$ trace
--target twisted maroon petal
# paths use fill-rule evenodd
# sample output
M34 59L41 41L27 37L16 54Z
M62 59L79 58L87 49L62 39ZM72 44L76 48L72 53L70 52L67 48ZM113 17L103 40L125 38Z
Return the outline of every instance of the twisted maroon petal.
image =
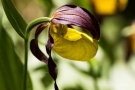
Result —
M38 43L38 37L41 32L48 26L46 25L48 24L44 23L40 25L39 25L36 31L35 35L35 39L31 40L30 45L30 49L33 55L38 59L46 63L47 65L48 63L48 59L39 48Z
M48 63L48 65L49 73L54 80L55 81L55 85L54 83L55 90L59 90L57 84L56 85L57 72L58 72L57 67L53 60L51 56L49 56Z
M54 12L53 17L51 21L54 23L60 24L73 25L81 27L86 29L92 34L94 39L99 40L100 36L100 30L99 25L97 21L93 15L87 10L81 7L80 7L73 5L65 5L59 8Z
M53 60L51 56L51 50L54 42L53 41L52 37L51 37L49 33L49 37L46 45L46 49L47 53L49 56L49 58L46 57L39 48L38 43L38 38L39 34L43 31L46 26L47 28L47 24L43 24L39 25L39 26L36 31L35 35L35 39L31 40L30 45L30 49L34 56L40 60L44 62L48 65L49 73L54 80L56 82L54 84L55 90L59 90L57 84L56 85L57 71L58 71L56 65Z
M44 23L40 25L39 25L37 29L36 30L35 34L35 38L38 38L39 34L48 26L48 23Z
M49 33L49 38L46 45L46 49L48 56L49 54L48 64L49 74L51 75L55 82L54 86L55 88L55 90L59 90L57 84L56 85L57 72L58 72L57 67L53 60L51 56L51 52L53 45L54 44L53 39L50 35Z
M48 63L48 59L42 52L39 48L38 44L38 40L37 39L33 39L32 41L31 39L30 45L30 49L33 55L38 59L46 63L47 65Z
M46 50L48 55L52 54L51 53L51 50L53 46L54 42L53 39L49 33L48 40L46 46Z

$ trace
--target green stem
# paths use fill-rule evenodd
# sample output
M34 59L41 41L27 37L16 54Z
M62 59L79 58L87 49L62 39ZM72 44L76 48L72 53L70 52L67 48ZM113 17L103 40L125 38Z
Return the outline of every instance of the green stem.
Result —
M27 34L37 25L42 24L40 23L50 22L51 20L51 18L47 17L42 17L38 18L32 21L28 24L26 28L26 32ZM26 38L27 38L27 37L26 36Z
M24 77L23 80L24 78L23 86L23 90L27 90L27 68L28 64L27 66L28 62L28 39L25 39L24 41L25 53L24 60L25 58L24 67Z
M28 62L28 42L30 31L37 25L43 23L52 21L51 20L51 18L45 17L42 17L38 18L32 21L27 25L26 29L24 43L25 50L25 54L24 58L25 56L24 60L25 58L24 67L24 75L23 80L24 78L23 85L23 89L21 90L27 90L27 70L28 64L27 66Z

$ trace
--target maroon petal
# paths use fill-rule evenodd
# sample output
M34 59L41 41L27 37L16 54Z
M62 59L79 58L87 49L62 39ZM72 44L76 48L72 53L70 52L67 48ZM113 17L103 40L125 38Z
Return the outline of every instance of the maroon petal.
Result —
M56 85L57 73L58 72L57 67L53 60L51 56L51 51L54 43L53 39L50 35L49 33L48 38L48 40L46 45L46 49L48 56L49 54L48 64L49 74L51 75L55 82L55 85L54 83L55 90L59 90L57 84Z
M38 37L39 35L44 29L45 28L49 25L46 24L48 23L39 25L36 31L35 35L35 39L31 40L30 45L30 49L34 56L38 58L40 60L46 63L48 67L49 71L49 73L54 80L56 82L54 84L55 90L59 90L57 84L56 83L57 73L57 69L56 65L53 61L51 55L51 50L54 42L53 41L52 37L51 37L49 33L49 37L46 45L46 49L47 53L49 56L49 58L46 57L39 48L38 43Z
M100 30L99 25L97 21L91 13L87 10L81 7L80 7L73 5L65 5L59 8L54 12L53 17L51 21L54 23L60 24L73 25L81 27L86 29L92 34L94 39L99 40L100 36Z
M57 67L53 60L52 59L51 54L48 61L48 65L49 73L54 80L55 81L54 88L55 86L55 90L59 90L57 84L56 85L57 72L58 72Z
M49 33L48 40L46 46L46 50L49 56L51 54L51 50L54 43L53 39Z
M32 41L31 39L30 45L30 49L34 56L40 60L44 62L48 65L49 73L54 80L56 82L54 84L55 90L59 90L57 84L56 85L57 71L58 71L56 65L53 61L51 55L51 53L52 45L45 45L48 47L46 47L48 51L49 59L45 56L39 48L38 45L38 40L37 39L33 39ZM50 40L47 41L50 42Z
M30 45L30 49L33 55L38 59L46 63L47 65L48 63L48 59L42 52L39 48L38 44L38 40L37 39L33 39L32 41L31 39Z
M38 36L48 25L48 23L44 23L40 25L39 25L37 29L36 28L35 37L38 38Z

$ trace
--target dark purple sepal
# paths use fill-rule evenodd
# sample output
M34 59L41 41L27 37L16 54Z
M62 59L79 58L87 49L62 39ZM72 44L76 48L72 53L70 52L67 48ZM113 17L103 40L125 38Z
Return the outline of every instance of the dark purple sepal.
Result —
M79 27L87 29L92 35L94 39L99 40L100 36L100 30L99 25L97 21L93 15L87 10L81 7L80 7L73 5L65 5L59 8L54 12L53 17L51 21L52 22L58 24L70 25L74 25Z

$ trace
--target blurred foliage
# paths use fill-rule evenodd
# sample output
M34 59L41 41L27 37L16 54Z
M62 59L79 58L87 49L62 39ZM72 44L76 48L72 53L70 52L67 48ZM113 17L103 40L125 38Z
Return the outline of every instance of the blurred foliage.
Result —
M135 73L135 66L134 68L135 59L134 54L135 54L134 50L129 50L129 52L127 50L132 48L128 48L131 46L127 46L130 42L134 42L135 40L133 39L127 38L131 36L129 35L122 34L125 33L132 33L130 28L133 24L131 23L133 22L135 18L134 5L135 1L133 0L128 0L128 2L126 6L122 6L125 9L119 10L118 9L120 6L114 5L112 6L115 8L114 12L110 14L104 13L105 14L97 13L95 6L97 0L93 3L94 0L42 0L12 0L15 5L17 9L25 19L28 22L38 17L49 16L50 16L53 11L57 8L63 4L67 4L68 3L78 5L83 7L87 9L93 13L99 22L101 31L101 37L99 43L99 49L98 53L95 58L87 62L80 62L86 64L84 65L81 64L80 66L78 62L70 61L69 61L61 57L54 53L53 52L53 57L55 61L58 66L59 70L58 78L57 82L60 88L60 90L86 90L89 88L92 90L96 90L96 87L98 87L97 90L128 90L125 88L121 88L126 86L128 87L127 83L131 84L130 81L124 84L122 80L118 80L116 81L120 83L120 85L111 84L111 78L115 74L111 74L113 69L116 68L115 70L117 75L122 72L120 70L121 63L124 67L125 73L127 73L128 71L129 76L135 83L134 74L133 74L133 78L131 73L134 73ZM52 90L53 85L52 84L52 79L49 75L47 66L44 65L36 60L36 58L32 58L35 56L30 56L29 62L30 68L29 68L32 79L34 90L36 90L40 86L40 90ZM7 48L2 48L11 46L13 49L13 45L8 44L8 41L6 44L6 40L8 40L11 42L11 38L14 40L12 36L13 36L13 33L9 33L4 31L2 31L5 34L0 33L1 41L5 43L1 44L0 43L1 48L0 50L1 52L0 59L3 58L9 58L12 56L10 53L15 54L15 58L16 57L15 51L13 52L9 52L13 50L8 50ZM46 34L44 31L43 34L38 38L44 43L46 39ZM8 63L2 62L5 64L0 65L0 66L5 65L6 71L11 70L6 67ZM12 65L18 65L17 62L19 63L21 62L12 61ZM40 47L43 51L44 46L41 43ZM107 0L99 0L103 2L102 3L98 3L98 4L102 4ZM133 53L128 57L127 61L126 56L130 53ZM10 24L8 22L7 23L3 25L5 27ZM130 86L133 87L129 90L134 90L135 88L134 86ZM74 77L69 77L70 76L74 76L74 75L79 78L77 79ZM0 24L0 30L2 30L2 24ZM68 78L71 78L71 83L69 82ZM17 39L17 42L20 42L20 39ZM20 50L20 49L16 51L18 54ZM0 76L0 82L3 80ZM8 33L11 37L7 36L7 33ZM4 51L9 51L4 53L3 49L5 49ZM6 57L3 57L3 54L5 56L7 53ZM40 71L40 74L38 75L38 71ZM115 0L118 1L124 1L122 0ZM38 76L38 79L34 78ZM67 76L62 76L62 75L66 75ZM121 76L116 76L119 77L123 77ZM18 75L22 76L20 74L20 73ZM125 76L123 79L125 80ZM104 82L106 82L105 84L104 86ZM105 6L104 4L102 7ZM16 47L16 42L15 45ZM133 46L134 48L134 43ZM0 72L1 74L1 69ZM14 72L9 72L12 73ZM93 84L98 84L96 85ZM117 88L120 87L119 89ZM125 31L126 28L126 32Z
M76 87L66 87L62 90L84 90L80 85L76 85Z
M54 4L52 0L36 0L44 9L46 17L47 16L49 16L54 6ZM48 8L49 8L49 9L48 10Z
M44 83L45 88L48 88L53 82L53 80L47 71L48 71L48 69L47 65L42 65L44 66L41 66L35 69L35 72L39 70L41 70L42 73L46 71L47 72L43 74L45 75L41 78L41 82Z
M0 48L1 46L0 51L0 90L22 90L23 88L22 84L23 82L23 65L20 59L16 53L14 49L14 45L12 40L11 38L4 28L1 22L2 22L2 13L4 13L0 10L1 13L0 18ZM29 76L28 74L27 80L28 84L27 85L28 90L32 90L32 86L31 81ZM0 6L1 8L1 4Z

